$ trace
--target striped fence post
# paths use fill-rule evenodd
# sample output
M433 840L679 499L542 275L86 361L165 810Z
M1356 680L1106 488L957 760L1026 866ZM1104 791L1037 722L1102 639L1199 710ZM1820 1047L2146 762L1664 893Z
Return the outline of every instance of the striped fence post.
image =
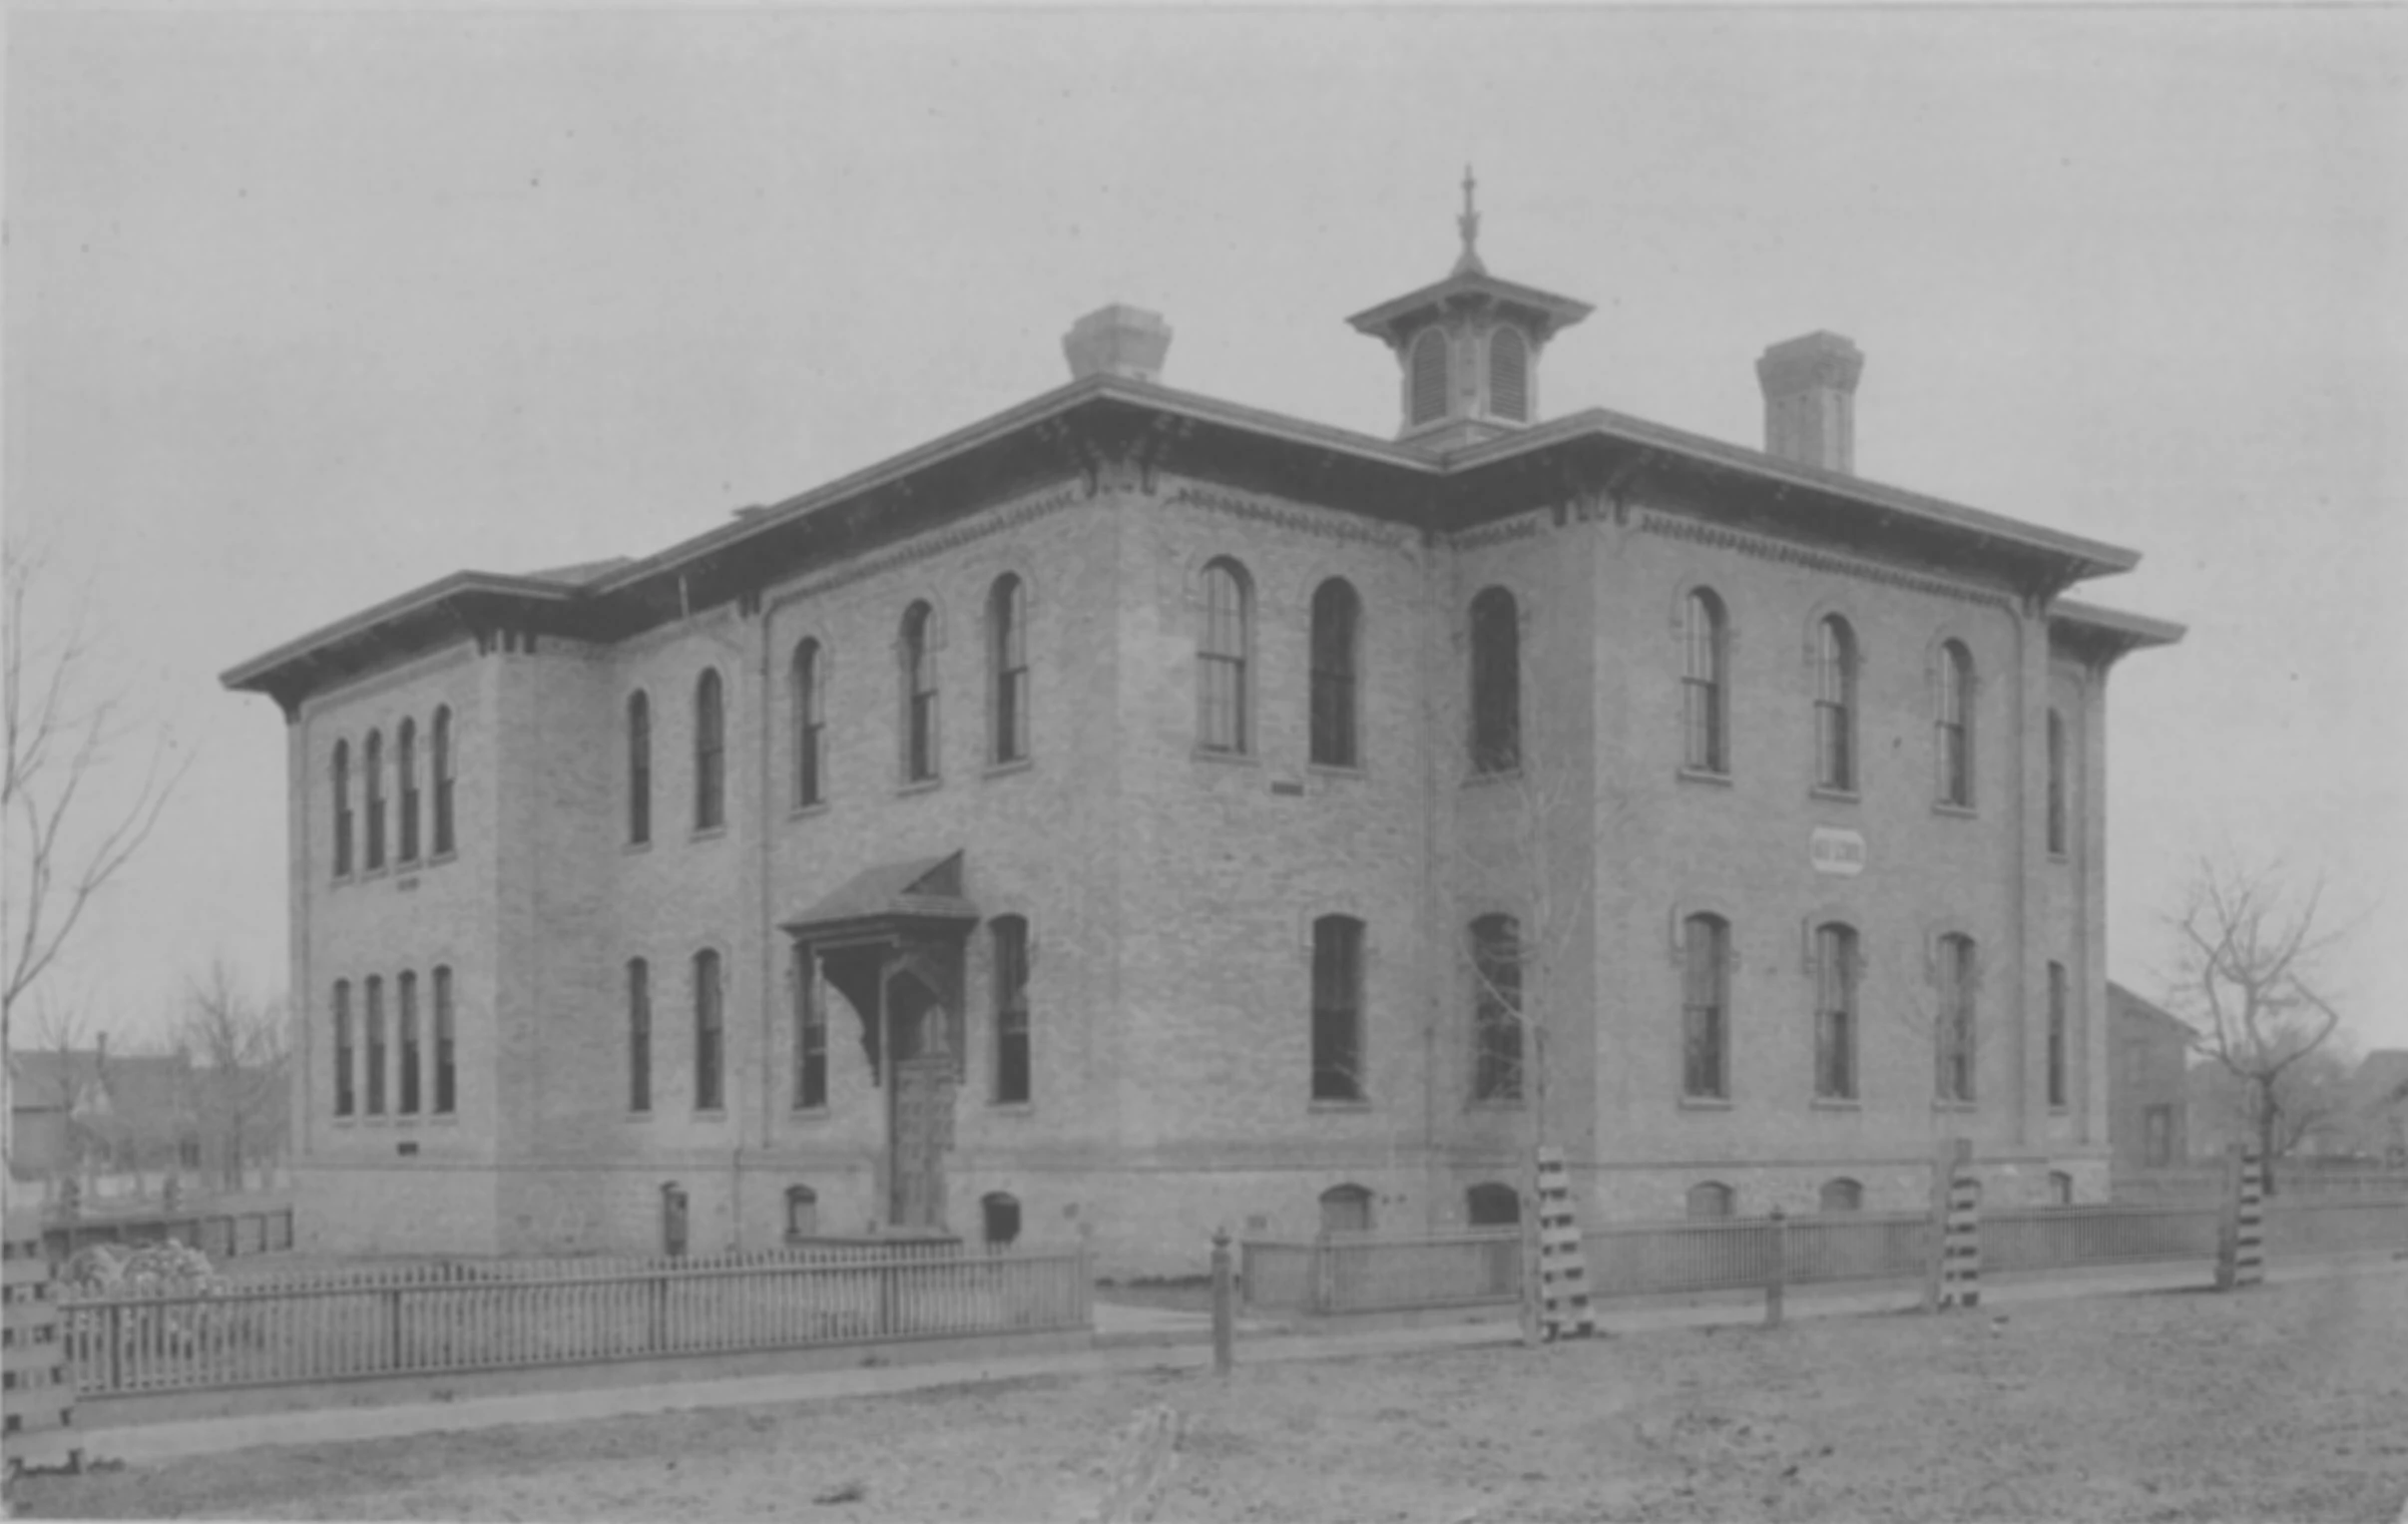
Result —
M1564 1150L1550 1147L1538 1151L1541 1318L1547 1338L1594 1336L1597 1330L1594 1311L1590 1303L1582 1238L1573 1206Z
M1948 1185L1948 1205L1943 1229L1941 1306L1974 1308L1979 1306L1980 1256L1979 1202L1981 1185L1970 1169L1971 1145L1969 1140L1957 1140Z
M0 1362L0 1387L5 1387L5 1401L0 1403L0 1429L5 1430L5 1466L10 1474L29 1464L62 1465L71 1472L82 1469L81 1433L73 1426L77 1388L55 1292L56 1285L38 1219L11 1217L5 1225L5 1243L0 1246L0 1345L5 1345L5 1360Z
M2262 1195L2264 1162L2255 1149L2244 1145L2241 1149L2235 1203L2232 1266L2229 1286L2235 1288L2264 1283L2263 1221Z

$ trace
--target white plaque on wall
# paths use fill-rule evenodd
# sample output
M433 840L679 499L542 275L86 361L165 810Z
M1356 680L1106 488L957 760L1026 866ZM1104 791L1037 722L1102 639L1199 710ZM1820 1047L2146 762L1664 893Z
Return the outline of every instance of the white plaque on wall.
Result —
M1850 876L1860 875L1866 864L1866 845L1864 836L1856 830L1828 827L1816 827L1811 831L1810 852L1812 865L1817 872Z

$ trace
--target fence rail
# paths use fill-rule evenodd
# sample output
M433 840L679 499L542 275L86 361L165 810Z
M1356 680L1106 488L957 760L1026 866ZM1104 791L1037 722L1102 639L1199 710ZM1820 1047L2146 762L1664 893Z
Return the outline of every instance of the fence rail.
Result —
M284 1285L235 1284L210 1293L62 1299L62 1331L81 1392L93 1395L333 1380L1021 1331L1077 1330L1091 1326L1090 1277L1083 1250L933 1258L924 1254L866 1258L764 1257L748 1263L667 1262L644 1270L595 1269L546 1276L433 1274Z
M1925 1214L1826 1214L1787 1219L1778 1238L1771 1219L1618 1225L1590 1230L1582 1238L1592 1297L1700 1293L1758 1287L1770 1279L1776 1243L1781 1244L1783 1278L1789 1285L1906 1278L1925 1272L1933 1228ZM1413 1236L1332 1235L1308 1242L1249 1242L1242 1245L1242 1292L1251 1307L1328 1313L1507 1303L1519 1298L1522 1245L1518 1229ZM2222 1209L2212 1204L2124 1205L1997 1209L1980 1217L1981 1257L1986 1273L2211 1260L2216 1254ZM2325 1198L2276 1203L2265 1212L2265 1242L2275 1255L2408 1245L2408 1199Z

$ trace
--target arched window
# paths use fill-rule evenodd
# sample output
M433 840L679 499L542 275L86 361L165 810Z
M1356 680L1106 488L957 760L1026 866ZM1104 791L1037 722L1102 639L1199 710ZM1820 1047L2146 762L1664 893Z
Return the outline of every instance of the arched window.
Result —
M1685 764L1693 770L1722 774L1728 770L1726 728L1726 670L1727 648L1724 609L1717 596L1700 588L1687 595L1685 608L1685 654L1684 677Z
M1831 922L1814 930L1816 1097L1825 1100L1855 1100L1857 1095L1857 991L1859 976L1857 932L1847 926Z
M798 1110L817 1110L827 1106L828 1072L828 1048L826 1015L818 987L816 957L807 948L794 948L792 973L796 1023L794 1093L793 1106Z
M2049 853L2063 855L2068 850L2067 742L2064 720L2059 711L2052 709L2048 712L2046 734L2047 756L2046 846Z
M1722 1100L1728 1098L1727 1008L1728 924L1714 915L1694 914L1684 920L1683 1096L1689 1098Z
M1332 915L1315 919L1312 928L1312 1001L1310 1035L1310 1096L1315 1101L1360 1101L1364 1095L1361 1028L1363 923L1347 916Z
M381 977L371 976L365 980L364 1036L365 1040L365 1114L380 1117L385 1111L385 1084L386 1048Z
M1029 671L1026 650L1024 585L1018 576L1007 574L996 579L989 596L989 627L992 694L992 761L998 764L1022 761L1029 757Z
M437 707L432 718L430 762L433 786L432 852L438 859L455 851L454 796L455 758L453 754L452 713L448 707Z
M417 734L414 720L405 719L396 730L396 773L398 788L397 860L407 863L416 861L419 855L419 830L420 794L417 772Z
M1969 1104L1975 1100L1977 952L1973 939L1953 932L1938 939L1937 966L1940 1000L1936 1047L1938 1062L1937 1095L1943 1101Z
M1970 808L1974 798L1972 716L1974 673L1971 656L1963 644L1950 640L1941 648L1937 672L1937 721L1936 754L1939 772L1938 787L1940 803Z
M912 604L903 616L899 636L900 675L903 694L903 773L907 782L933 781L938 775L938 690L932 627L933 607L924 601Z
M1511 592L1501 587L1490 587L1473 598L1470 613L1471 720L1471 763L1476 774L1513 771L1521 765L1519 608Z
M1357 634L1360 604L1354 589L1343 579L1332 578L1322 583L1312 599L1310 642L1310 761L1317 765L1352 768L1360 763L1357 740Z
M684 1258L689 1246L689 1222L690 1206L688 1194L678 1183L670 1182L662 1186L663 1234L663 1250L666 1258Z
M695 774L694 828L698 831L720 828L724 825L724 711L722 679L716 670L706 670L697 681L694 709L695 731L694 743Z
M723 1110L723 1030L722 997L720 954L707 948L693 956L694 1062L694 1104L697 1111L711 1112Z
M347 876L352 870L353 818L350 783L350 755L347 741L338 741L334 747L330 766L333 801L333 873L337 878Z
M1521 1217L1519 1193L1512 1186L1501 1183L1491 1182L1472 1186L1467 1193L1467 1218L1470 1227L1497 1227L1518 1225Z
M1025 1104L1032 1098L1032 1065L1029 992L1029 948L1027 920L1017 915L997 917L991 927L994 991L995 1047L994 1100L999 1104Z
M982 1225L984 1244L991 1249L1009 1248L1020 1236L1022 1215L1021 1206L1017 1199L1006 1193L996 1192L981 1198Z
M1233 560L1221 559L1208 564L1203 574L1204 628L1199 650L1200 746L1205 752L1243 756L1249 751L1248 702L1248 666L1250 647L1250 584L1245 572Z
M364 744L362 762L364 776L365 840L364 865L369 872L382 868L385 860L385 823L383 768L383 744L380 732L370 731Z
M652 728L648 694L638 690L627 701L628 838L632 844L646 844L650 838L652 790Z
M1321 1228L1322 1233L1362 1233L1372 1230L1372 1192L1358 1185L1348 1184L1332 1187L1320 1196Z
M2048 1018L2046 1049L2046 1103L2054 1110L2063 1110L2069 1105L2068 1044L2070 981L2066 964L2052 961L2048 965Z
M1475 919L1470 928L1474 1005L1474 1059L1473 1098L1478 1101L1519 1101L1523 1094L1522 962L1518 922L1511 915L1495 914Z
M819 642L807 638L796 646L791 660L790 681L794 726L793 805L798 809L822 802L822 771L824 764L824 707Z
M1410 421L1415 426L1442 418L1447 413L1449 382L1446 337L1438 328L1425 329L1415 341L1410 352Z
M1512 326L1499 326L1491 335L1489 342L1490 378L1490 411L1498 417L1518 421L1527 421L1530 415L1529 398L1529 346L1522 333Z
M1686 1194L1686 1205L1687 1219L1699 1221L1730 1219L1734 1214L1735 1198L1732 1188L1720 1182L1704 1182L1691 1187Z
M417 1005L417 982L415 971L403 971L396 980L397 1010L398 1090L396 1113L405 1117L418 1114L420 1099L420 1050Z
M784 1239L789 1244L796 1244L814 1238L817 1232L817 1197L811 1187L796 1184L785 1191L785 1214Z
M1857 786L1855 740L1856 645L1849 625L1836 615L1819 621L1816 638L1816 785L1831 790L1853 792Z
M1859 1212L1862 1207L1862 1185L1853 1179L1839 1178L1825 1182L1820 1188L1818 1195L1818 1211L1827 1214Z
M455 1010L452 971L447 965L433 969L434 1039L434 1079L433 1112L438 1115L453 1115L457 1110Z
M653 1044L652 1021L648 962L642 958L634 958L627 963L628 1039L630 1111L641 1114L650 1112L652 1093L651 1077Z
M333 1052L333 1114L338 1117L348 1117L354 1114L356 1100L353 1082L353 1039L350 1004L351 986L349 980L336 980L332 992Z
M2075 1181L2069 1172L2051 1171L2048 1178L2050 1206L2069 1207L2075 1205Z

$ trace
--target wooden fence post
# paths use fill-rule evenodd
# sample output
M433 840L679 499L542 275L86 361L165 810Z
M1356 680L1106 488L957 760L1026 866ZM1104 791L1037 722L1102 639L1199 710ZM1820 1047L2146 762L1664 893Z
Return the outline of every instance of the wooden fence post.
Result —
M1782 1210L1775 1205L1770 1214L1771 1255L1765 1286L1764 1326L1777 1329L1782 1323L1786 1268L1786 1218Z
M388 1368L396 1372L403 1368L402 1353L403 1340L402 1323L401 1290L397 1287L385 1292L388 1330Z
M1228 1230L1223 1226L1215 1230L1212 1242L1211 1261L1211 1309L1214 1370L1221 1376L1228 1376L1233 1364L1233 1280Z

